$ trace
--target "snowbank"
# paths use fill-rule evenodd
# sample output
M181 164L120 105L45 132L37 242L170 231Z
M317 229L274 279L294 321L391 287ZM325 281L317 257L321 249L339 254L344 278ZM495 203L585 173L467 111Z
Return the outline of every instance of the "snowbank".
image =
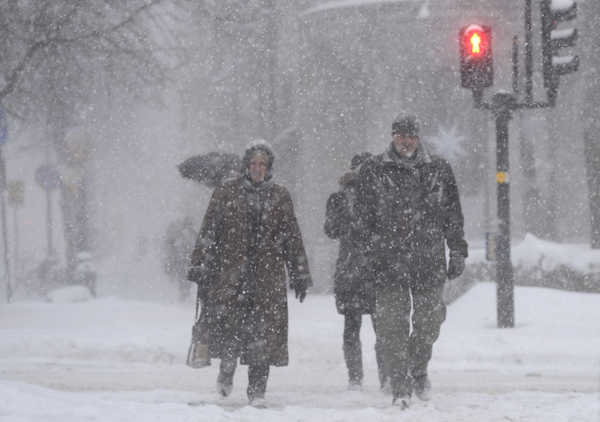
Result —
M90 300L92 296L88 288L84 286L80 285L76 285L72 286L68 286L55 289L50 291L46 296L46 302L57 302L62 303L71 302L73 303L78 302L84 302Z
M528 233L521 242L511 247L511 258L515 273L515 284L527 286L535 286L557 288L571 291L600 292L600 250L592 250L589 244L561 244L543 240ZM481 280L493 280L495 276L495 263L485 261L485 249L470 249L465 278L472 281Z

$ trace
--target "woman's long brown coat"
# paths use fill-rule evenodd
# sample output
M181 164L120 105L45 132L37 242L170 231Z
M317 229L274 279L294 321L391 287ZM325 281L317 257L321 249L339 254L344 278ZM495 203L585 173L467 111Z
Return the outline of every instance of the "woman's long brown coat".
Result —
M199 283L208 288L208 299L202 310L202 318L210 324L211 338L209 349L211 357L220 358L235 351L234 355L241 356L241 364L283 366L288 365L288 319L286 277L286 267L290 278L290 288L301 282L312 284L305 252L289 192L283 187L273 184L267 187L270 191L264 207L262 222L256 283L255 299L249 309L240 288L247 273L247 258L248 232L246 202L242 178L224 182L216 188L209 204L192 258L192 266L201 267L204 274Z

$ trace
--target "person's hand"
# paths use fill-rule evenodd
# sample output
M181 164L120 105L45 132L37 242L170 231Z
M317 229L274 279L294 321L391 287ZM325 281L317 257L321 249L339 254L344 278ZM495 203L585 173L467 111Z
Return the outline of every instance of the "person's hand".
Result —
M295 297L302 303L306 297L309 284L312 284L310 277L306 277L297 279L292 282L290 287L295 291Z
M302 303L306 297L307 293L307 289L304 285L304 287L297 287L295 290L295 297Z
M447 276L448 280L452 280L461 276L464 271L465 267L465 259L463 255L458 252L450 252L450 258L448 267Z

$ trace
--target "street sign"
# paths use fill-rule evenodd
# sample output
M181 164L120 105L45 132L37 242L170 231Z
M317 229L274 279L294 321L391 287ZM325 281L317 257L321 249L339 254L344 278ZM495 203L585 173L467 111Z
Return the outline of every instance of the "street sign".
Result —
M5 114L3 110L0 107L0 146L5 144L8 138L8 122Z
M43 189L48 190L53 190L59 187L60 179L60 175L56 168L51 164L42 164L36 169L35 176L35 181L37 185Z
M497 234L494 232L486 232L486 239L485 237L486 245L486 252L485 259L488 261L495 261L496 259L496 244Z
M21 180L8 181L8 205L12 207L18 207L24 205L24 182Z

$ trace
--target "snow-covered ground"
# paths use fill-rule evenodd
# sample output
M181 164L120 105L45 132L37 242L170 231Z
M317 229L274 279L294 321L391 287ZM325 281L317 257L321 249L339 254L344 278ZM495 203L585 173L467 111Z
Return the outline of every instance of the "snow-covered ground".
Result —
M106 297L80 303L22 301L0 307L0 421L145 421L393 421L540 421L588 422L600 420L599 392L600 354L600 295L567 292L536 288L516 288L516 328L496 329L495 285L481 282L448 308L448 317L435 348L430 370L435 396L429 404L415 400L408 412L390 407L391 396L379 393L373 347L374 336L368 316L364 321L362 334L365 369L365 387L363 392L348 392L345 366L342 356L342 317L336 314L333 297L329 295L312 295L301 305L290 295L290 367L272 368L267 393L267 411L248 407L245 392L247 382L246 367L239 367L232 396L220 399L214 391L219 361L209 368L194 370L184 365L194 312L193 303L171 304Z

